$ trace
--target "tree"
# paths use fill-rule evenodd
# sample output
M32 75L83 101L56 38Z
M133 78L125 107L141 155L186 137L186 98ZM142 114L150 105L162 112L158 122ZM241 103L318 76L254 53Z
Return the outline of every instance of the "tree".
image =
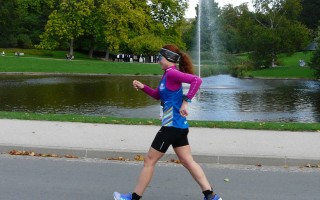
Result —
M105 50L106 54L105 58L108 59L110 52L117 53L127 53L132 52L128 46L138 46L133 44L145 36L147 38L153 38L157 41L172 42L183 48L186 46L181 40L182 34L181 28L183 17L186 7L186 0L151 0L85 0L81 1L75 0L62 0L56 9L50 14L49 19L45 27L45 31L41 36L41 44L37 47L53 49L60 47L66 47L66 43L70 48L70 54L73 54L73 42L89 50L89 56L92 57L94 49ZM154 48L158 45L150 45Z
M187 5L185 0L156 0L148 1L130 0L134 14L134 17L129 19L129 26L128 39L123 41L122 45L122 49L127 49L126 51L134 54L153 55L157 53L161 47L166 43L173 43L177 45L182 49L185 49L185 44L182 40L182 25L184 21L183 17Z
M39 44L39 37L44 30L44 27L47 22L49 14L52 12L56 3L56 0L18 0L18 6L17 8L21 16L20 17L19 34L17 35L19 47L26 48L33 48L35 44Z
M319 24L320 20L320 11L319 13L320 7L320 1L318 0L301 0L302 7L302 11L299 20L300 18L301 23L302 23L315 32Z
M186 49L190 51L195 44L196 27L196 23L195 19L193 19L191 20L183 21L181 25L182 40L186 45Z
M221 13L219 16L219 20L221 25L222 33L221 39L223 43L224 48L229 52L234 53L246 51L250 51L250 40L252 39L247 36L252 34L252 29L254 22L253 14L249 11L248 7L249 6L245 3L238 6L234 7L230 4L225 6L221 9Z
M159 22L166 28L172 27L173 26L184 18L184 14L186 10L188 3L187 5L187 0L150 0L149 4L151 8L151 14L154 21Z
M302 46L309 40L309 32L307 28L299 22L297 20L302 8L301 7L300 0L254 0L255 14L254 14L256 25L252 28L255 32L254 34L249 36L253 39L251 43L253 50L251 57L255 62L257 67L261 67L261 59L264 58L263 65L265 67L276 66L277 54L284 52L285 53L291 53L298 50L301 50Z
M161 38L157 37L152 34L148 35L144 35L136 37L130 41L128 45L132 53L136 55L141 55L139 54L146 55L154 55L158 53L160 48L164 45L164 41Z
M186 0L151 0L149 3L150 9L150 13L152 20L152 24L150 32L154 34L156 37L160 37L165 43L174 43L182 49L186 49L186 45L182 40L182 31L181 27L183 23L184 19L184 14L186 10L188 5Z
M39 44L39 36L43 31L49 15L54 7L56 0L15 0L11 1L0 1L0 45L6 47L33 48L35 44Z
M79 43L79 46L83 45L83 47L89 51L89 58L92 58L95 49L100 46L105 48L104 41L103 32L104 20L102 16L101 6L104 1L105 0L94 0L94 5L89 16L84 20L84 28L85 32L83 36L80 36L78 43Z
M319 79L320 77L320 50L319 46L320 42L320 26L318 26L317 32L317 36L316 41L318 45L318 48L313 55L311 59L311 61L310 65L313 70L314 68L314 74L315 78Z
M17 0L7 1L0 1L0 46L5 47L13 47L17 46L16 33L17 35L16 28L17 28L19 23L20 15L17 9L16 9L18 5Z
M88 17L84 21L85 34L79 38L77 43L82 46L82 48L89 50L89 57L92 58L94 50L101 50L106 51L105 58L109 60L109 52L119 53L120 52L129 52L128 47L128 41L133 38L148 33L151 20L149 13L149 7L146 1L130 0L123 1L115 0L111 1L101 0L95 0L93 9Z
M150 21L146 15L146 8L142 2L133 1L127 0L113 0L111 1L105 1L101 6L102 19L104 19L103 24L102 30L103 30L104 43L106 46L106 56L107 60L110 51L119 52L121 43L127 44L130 38L138 35L147 33L148 32L147 28Z
M67 43L70 49L69 54L73 56L73 50L74 40L81 36L85 33L84 24L86 17L90 16L92 8L94 7L93 0L84 0L80 1L74 0L62 0L58 8L49 15L49 19L45 27L45 32L39 37L42 39L39 48L45 48L52 49L56 48L65 42Z

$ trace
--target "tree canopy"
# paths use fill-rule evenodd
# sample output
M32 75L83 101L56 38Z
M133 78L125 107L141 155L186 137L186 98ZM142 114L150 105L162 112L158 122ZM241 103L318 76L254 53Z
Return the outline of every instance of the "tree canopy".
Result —
M184 50L191 50L196 36L197 19L188 21L183 18L188 5L188 0L14 0L8 1L0 0L0 47L8 47L58 49L69 49L69 53L73 55L73 49L86 50L91 58L95 51L105 52L106 58L112 53L128 53L150 55L156 53L161 46L167 43L174 43ZM263 66L267 67L277 64L277 54L282 53L290 53L301 50L307 43L312 41L311 36L316 36L316 29L319 25L319 0L253 0L255 11L250 11L247 4L242 4L238 6L227 5L222 8L213 0L203 7L202 14L207 13L209 17L202 20L202 51L225 50L231 53L250 52L251 57L257 67ZM213 33L217 37L210 37Z
M230 5L224 7L221 12L225 45L228 50L232 52L241 52L245 51L250 52L250 56L256 68L275 66L277 63L277 55L280 53L286 53L290 54L296 51L302 50L306 44L310 41L310 30L298 20L302 9L300 0L253 0L254 12L249 11L247 4L243 4L234 8Z
M83 44L85 40L91 56L95 48L106 51L106 59L108 57L109 52L120 52L124 51L136 53L147 54L159 49L165 42L172 42L184 47L181 37L181 33L178 28L180 26L187 5L184 0L165 0L160 1L156 0L149 1L127 0L83 0L81 1L73 0L62 1L57 8L49 15L49 19L45 27L45 31L41 36L41 44L37 47L46 48L56 48L64 45L68 42L70 49L70 54L73 54L73 42L75 41ZM151 38L155 39L143 43L142 38ZM150 48L145 48L147 43Z

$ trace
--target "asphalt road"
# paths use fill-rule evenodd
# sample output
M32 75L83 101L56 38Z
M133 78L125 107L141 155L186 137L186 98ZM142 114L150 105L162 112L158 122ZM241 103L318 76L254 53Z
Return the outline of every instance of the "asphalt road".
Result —
M129 162L109 161L98 159L82 159L40 158L16 156L0 155L0 199L9 200L113 200L112 193L116 190L120 192L130 192L133 188L142 165L142 162ZM208 164L202 165L208 177L215 185L216 190L224 200L279 200L305 199L312 200L319 200L320 168L303 168L293 167L289 168L277 167L264 167L232 165L222 165ZM160 163L157 167L155 173L154 178L144 195L143 199L161 200L165 199L194 200L203 198L200 190L187 171L180 165L169 163ZM229 181L225 181L226 177Z

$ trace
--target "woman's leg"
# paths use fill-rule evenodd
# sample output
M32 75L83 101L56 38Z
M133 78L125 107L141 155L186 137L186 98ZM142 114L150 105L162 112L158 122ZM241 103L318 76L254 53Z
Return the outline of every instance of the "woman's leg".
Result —
M134 192L140 196L143 194L146 188L149 184L152 178L154 170L155 165L160 158L165 154L163 153L158 151L151 147L150 148L145 158L144 159L144 165L141 171L138 181L134 190Z
M192 156L191 152L190 145L185 145L187 146L183 146L174 148L174 150L178 157L181 163L184 167L188 169L188 170L192 176L196 181L199 185L201 187L202 191L211 190L212 190L211 186L207 179L203 170L199 164L195 162Z

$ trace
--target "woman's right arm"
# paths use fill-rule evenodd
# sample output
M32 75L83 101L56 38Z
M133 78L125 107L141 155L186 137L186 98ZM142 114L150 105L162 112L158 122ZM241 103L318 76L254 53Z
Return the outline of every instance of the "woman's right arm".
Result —
M146 85L136 80L134 80L133 83L133 85L136 90L140 89L150 96L157 100L161 99L160 98L159 92L158 89L159 88L153 89Z

